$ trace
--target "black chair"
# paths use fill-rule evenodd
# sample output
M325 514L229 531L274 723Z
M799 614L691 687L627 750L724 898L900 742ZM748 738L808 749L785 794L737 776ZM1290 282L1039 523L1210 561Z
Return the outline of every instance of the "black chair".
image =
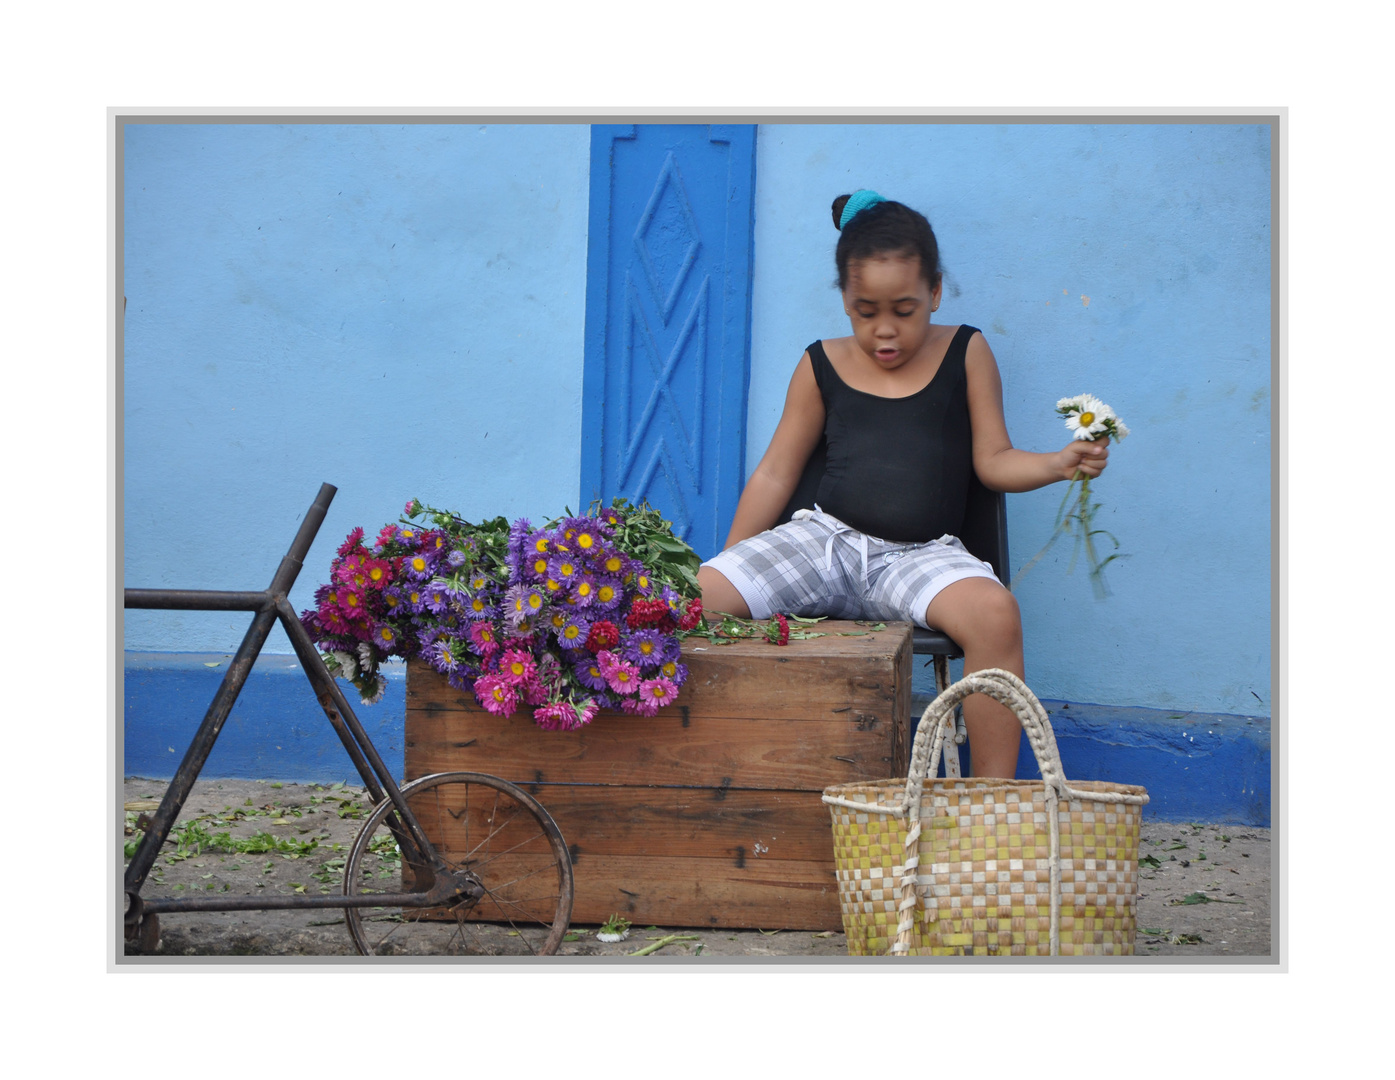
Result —
M987 489L974 475L970 481L964 524L958 537L969 552L991 565L1004 587L1010 585L1010 573L1005 494ZM949 686L949 660L963 658L963 651L953 639L938 631L917 627L913 631L913 653L933 657L937 694ZM826 441L821 439L812 455L790 500L776 524L790 521L795 510L813 507L817 491L826 463ZM956 709L956 737L953 743L946 745L944 755L946 776L960 776L960 770L957 746L963 744L966 738L961 712Z

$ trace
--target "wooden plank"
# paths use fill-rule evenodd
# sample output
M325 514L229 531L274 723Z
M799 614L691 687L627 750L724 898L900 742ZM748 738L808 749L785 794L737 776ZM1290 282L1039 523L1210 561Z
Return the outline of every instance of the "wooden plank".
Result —
M477 708L449 713L408 712L404 754L408 777L458 770L485 772L519 783L586 783L628 785L677 785L821 791L830 784L887 778L897 773L888 726L879 723L861 731L852 720L803 721L691 717L686 727L680 716L646 718L608 712L574 732L544 732L522 713L502 719Z
M640 926L782 929L818 931L843 929L833 863L816 862L748 860L740 868L730 860L645 856L595 856L574 867L575 893L572 921L576 926L600 923L616 912Z
M683 658L690 675L680 693L678 704L661 710L659 716L697 715L783 719L849 718L865 723L893 723L899 711L909 709L911 646L910 624L894 623L875 633L847 622L820 624L831 628L829 637L794 641L782 649L764 642L740 641L719 647L697 637L683 641ZM443 677L419 660L409 663L407 709L456 711L477 708L472 695L450 687Z
M631 788L546 784L526 786L555 820L578 864L596 855L676 856L727 859L738 865L748 860L832 861L831 815L817 792L728 790L697 788Z

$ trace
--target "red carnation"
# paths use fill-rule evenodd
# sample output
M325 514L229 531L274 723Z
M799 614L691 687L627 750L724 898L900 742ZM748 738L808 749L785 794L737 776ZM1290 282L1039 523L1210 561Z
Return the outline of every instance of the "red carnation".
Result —
M669 613L667 604L661 599L637 598L633 603L627 619L627 625L632 629L637 629L649 626L658 626Z
M592 653L598 653L604 650L612 648L619 644L620 637L619 630L614 623L607 620L599 620L591 625L585 644L585 648Z
M776 613L765 627L765 636L768 641L779 646L787 646L789 639L789 624L785 615Z
M701 623L703 615L702 602L700 598L695 598L689 604L684 614L677 624L680 630L687 631L694 629Z

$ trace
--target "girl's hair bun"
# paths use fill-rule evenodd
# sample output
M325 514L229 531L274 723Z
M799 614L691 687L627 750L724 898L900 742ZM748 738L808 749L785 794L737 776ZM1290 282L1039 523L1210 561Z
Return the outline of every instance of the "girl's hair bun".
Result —
M851 197L851 193L838 196L832 203L832 219L835 226L840 232L842 227L841 223L842 213L846 204Z

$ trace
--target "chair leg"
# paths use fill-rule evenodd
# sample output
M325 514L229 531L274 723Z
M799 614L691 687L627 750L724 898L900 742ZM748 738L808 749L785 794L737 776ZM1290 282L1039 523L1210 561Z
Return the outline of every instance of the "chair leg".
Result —
M955 715L955 738L945 740L942 756L945 764L945 774L947 778L959 778L961 774L958 746L963 740L962 729L963 722L961 711L956 706ZM949 684L949 662L947 657L942 655L934 655L934 665L937 694L943 693Z

